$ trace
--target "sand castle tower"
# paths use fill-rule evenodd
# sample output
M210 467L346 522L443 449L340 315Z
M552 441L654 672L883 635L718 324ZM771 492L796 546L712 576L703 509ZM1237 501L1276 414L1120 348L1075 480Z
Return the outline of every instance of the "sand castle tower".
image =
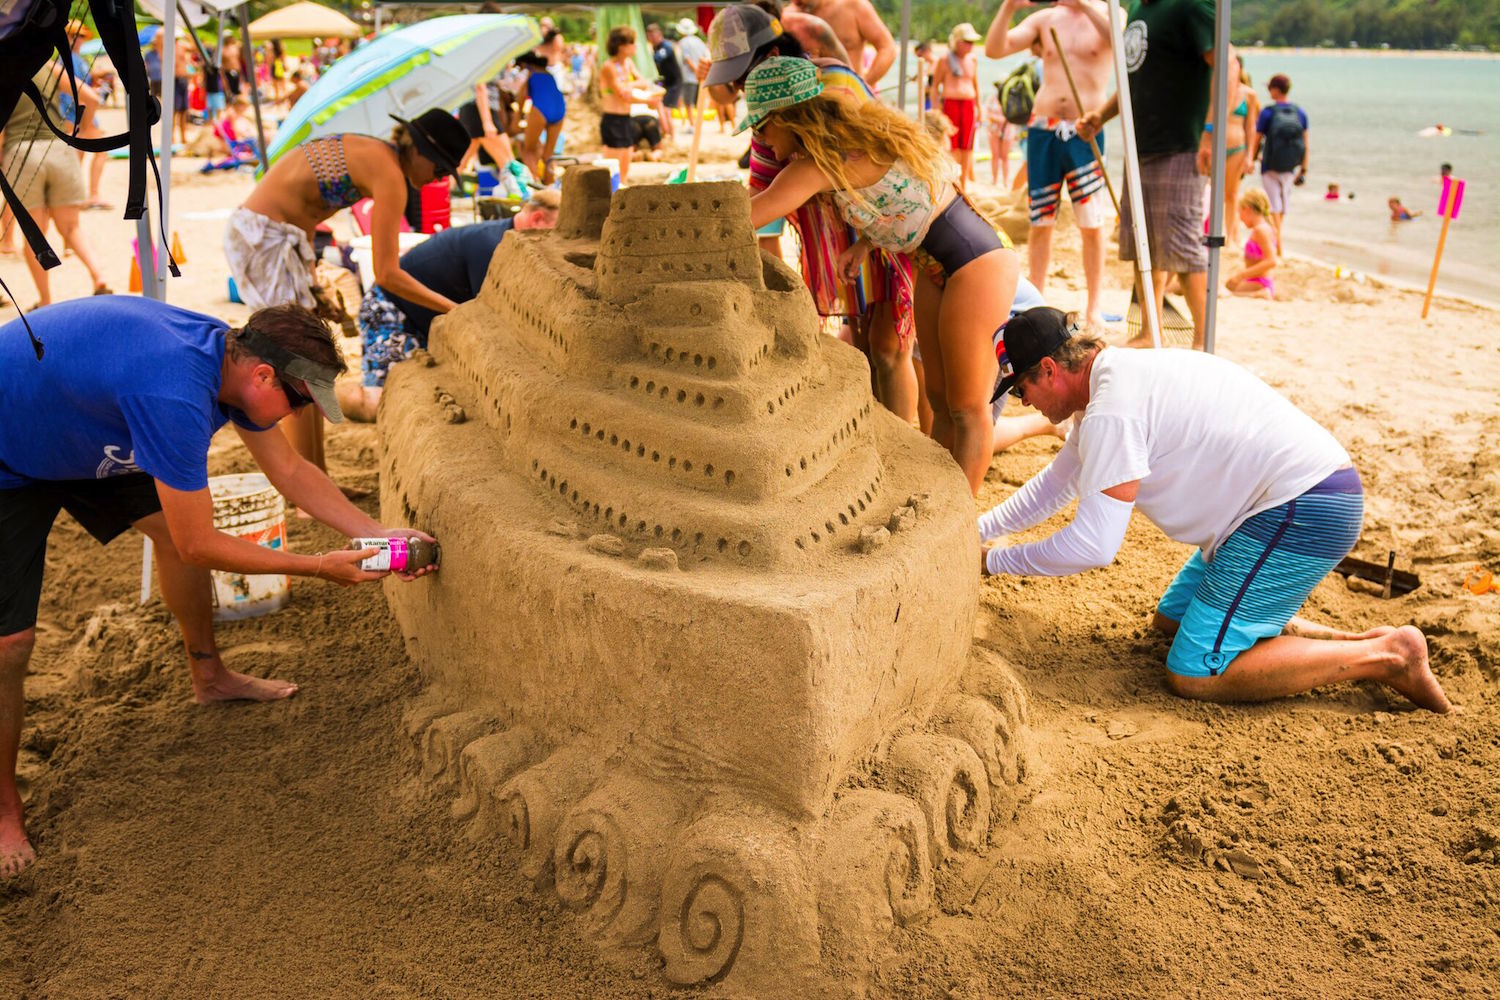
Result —
M970 658L978 594L973 506L965 481L945 452L873 403L864 358L820 333L812 303L796 273L757 251L744 188L729 183L626 189L611 198L604 170L570 170L555 232L510 232L497 250L480 296L434 324L431 357L395 367L381 409L383 515L430 529L443 541L443 571L421 586L390 586L390 601L431 689L407 717L429 775L457 782L456 815L513 849L523 869L569 904L606 947L658 947L668 979L765 995L811 980L871 952L872 936L922 916L932 903L934 865L985 840L993 806L1014 794L1023 697L1002 664Z

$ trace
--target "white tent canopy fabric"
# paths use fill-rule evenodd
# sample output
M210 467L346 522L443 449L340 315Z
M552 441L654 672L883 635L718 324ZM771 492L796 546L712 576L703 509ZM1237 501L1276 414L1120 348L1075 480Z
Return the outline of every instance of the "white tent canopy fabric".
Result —
M341 13L319 4L305 0L269 13L249 24L252 37L262 40L313 38L358 38L366 30Z

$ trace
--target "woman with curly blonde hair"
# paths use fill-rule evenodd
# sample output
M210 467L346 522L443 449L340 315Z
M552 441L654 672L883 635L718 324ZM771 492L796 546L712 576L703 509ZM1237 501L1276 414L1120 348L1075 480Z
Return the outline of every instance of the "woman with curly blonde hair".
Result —
M932 436L953 454L976 495L990 462L993 426L989 406L998 371L991 335L1008 317L1020 269L1013 249L955 189L952 159L924 130L892 109L876 103L857 103L841 91L824 91L814 66L805 60L778 57L764 61L748 77L745 91L748 113L739 128L755 127L757 137L790 163L765 190L750 199L753 225L783 216L820 193L831 192L844 218L860 232L860 239L837 259L839 271L858 270L873 247L911 256L921 274L916 281L916 332L926 371L927 394L934 412Z

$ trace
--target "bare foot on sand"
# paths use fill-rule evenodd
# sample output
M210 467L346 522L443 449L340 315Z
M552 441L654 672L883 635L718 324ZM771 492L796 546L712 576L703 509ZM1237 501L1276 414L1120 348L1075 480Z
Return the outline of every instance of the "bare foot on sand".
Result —
M1420 707L1441 714L1448 713L1453 707L1430 670L1426 640L1421 631L1414 626L1406 625L1391 632L1387 637L1393 651L1402 657L1403 665L1386 683Z
M17 875L35 861L36 855L25 833L20 816L0 818L0 881Z
M298 686L293 683L272 679L257 678L222 668L210 676L193 678L194 700L200 704L239 700L246 700L262 702L289 698L298 692Z

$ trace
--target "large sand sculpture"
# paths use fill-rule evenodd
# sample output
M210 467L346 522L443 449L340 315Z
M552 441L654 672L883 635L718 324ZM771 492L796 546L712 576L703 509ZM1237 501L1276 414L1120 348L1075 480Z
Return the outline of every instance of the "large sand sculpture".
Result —
M1011 814L1024 700L1004 664L970 656L978 593L972 498L947 454L872 402L864 358L824 335L798 275L757 250L744 189L731 183L638 188L611 195L604 170L569 171L556 231L506 235L480 296L435 324L430 356L395 368L382 404L382 509L389 521L424 525L443 540L444 567L426 586L391 587L388 598L431 689L407 715L428 775L457 783L455 815L512 850L526 873L555 891L605 947L658 947L669 981L718 982L743 993L785 992L857 963L892 926L920 919L933 903L934 868L951 852L979 847L995 815Z

